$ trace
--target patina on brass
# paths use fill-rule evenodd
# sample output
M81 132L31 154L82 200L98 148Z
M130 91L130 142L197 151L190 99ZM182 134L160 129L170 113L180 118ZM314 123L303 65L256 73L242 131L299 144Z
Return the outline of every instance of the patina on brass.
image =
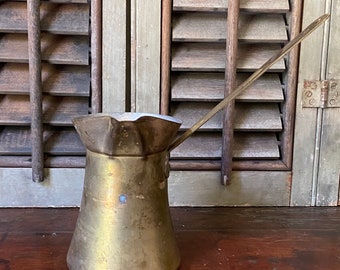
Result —
M74 124L81 138L87 149L87 158L83 194L80 211L67 258L69 268L74 270L89 269L97 270L122 269L174 270L178 268L180 260L169 213L167 190L167 179L169 170L168 159L168 152L175 148L231 101L281 58L330 17L326 14L316 20L271 58L264 65L181 136L173 140L181 122L171 117L157 115L129 113L107 115L99 114L81 117L74 120Z
M98 114L74 119L74 124L81 138L87 149L87 155L83 195L77 223L67 257L67 261L69 269L91 269L95 270L114 269L126 269L173 270L178 268L180 261L179 252L176 243L169 210L167 186L167 179L169 171L167 146L173 140L180 125L179 121L171 117L156 115L127 113L110 115Z

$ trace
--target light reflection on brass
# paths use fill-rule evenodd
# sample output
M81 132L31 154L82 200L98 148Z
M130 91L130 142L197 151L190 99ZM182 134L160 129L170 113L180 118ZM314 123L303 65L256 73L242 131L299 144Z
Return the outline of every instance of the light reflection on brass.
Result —
M178 268L180 261L179 253L176 243L169 210L167 185L168 169L168 146L174 138L181 122L169 117L163 117L158 115L138 114L115 115L104 115L100 114L78 118L74 120L75 127L87 149L87 154L83 195L79 215L67 258L68 267L75 270L84 269L102 270L107 269L126 269L173 270Z

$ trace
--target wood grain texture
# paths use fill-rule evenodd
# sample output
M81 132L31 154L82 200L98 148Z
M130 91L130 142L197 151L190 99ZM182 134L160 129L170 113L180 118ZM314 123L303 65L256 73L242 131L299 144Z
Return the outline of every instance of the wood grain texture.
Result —
M160 104L160 114L169 115L169 106L171 95L171 76L170 72L171 68L171 47L172 25L172 0L163 0L162 3L162 7L161 30L161 79L160 88L161 94L160 92L161 97Z
M174 13L173 22L173 28L172 41L177 42L225 42L228 32L226 28L226 23L227 17L225 13L213 13L209 14L201 13ZM283 15L274 15L258 14L254 15L248 14L240 14L239 29L238 39L242 42L249 42L253 43L260 42L275 43L286 42L288 39Z
M249 159L259 160L264 159L278 159L280 155L278 146L278 142L274 133L234 133L234 140L232 155L234 159L242 160ZM208 159L213 159L220 160L222 151L222 138L221 133L206 133L202 132L193 135L171 152L171 158L183 160L184 159L198 159L203 160Z
M41 30L56 34L75 35L89 35L89 7L87 4L83 5L75 4L60 4L49 2L42 2L40 6ZM0 13L0 31L10 33L27 33L27 10L26 3L22 2L5 2L1 4Z
M225 45L218 43L211 43L207 44L203 43L187 43L183 44L174 44L172 51L172 71L224 71L225 67ZM250 72L257 70L268 60L280 50L280 46L273 44L262 45L251 44L253 45L240 44L237 59L237 71ZM284 60L280 60L269 69L269 71L281 72L285 70Z
M220 101L224 98L223 94L225 82L223 73L181 73L173 75L171 84L172 98L173 101ZM247 89L236 98L236 101L253 102L282 102L284 99L281 83L278 74L271 74L269 73L262 76ZM238 86L244 81L250 75L246 73L238 73L236 78Z
M340 108L330 108L325 110L324 108L322 126L322 134L320 150L320 156L317 192L317 199L316 201L318 206L337 206L339 199L340 165L339 155L340 157ZM340 12L340 2L335 2L332 6L332 15L330 25L330 32L328 57L327 62L328 66L327 68L326 79L340 79L340 69L339 64L340 58L338 53L340 48L339 44L340 40L339 36L340 34L339 20Z
M42 88L43 92L53 95L70 96L90 96L90 74L89 67L85 66L76 66L54 65L43 63L42 66ZM28 65L19 63L5 63L0 68L0 94L28 95L29 91L29 84Z
M88 97L59 97L44 95L42 109L43 117L43 122L55 125L65 125L69 126L72 125L72 119L77 116L88 114ZM29 96L11 95L7 95L3 96L0 96L0 108L2 113L1 115L0 124L5 125L27 125L31 122L30 109Z
M28 32L27 36L28 44L28 53L30 96L30 119L31 117L30 125L32 137L31 141L32 145L32 181L37 182L42 182L44 178L43 158L44 154L43 145L43 131L42 108L42 91L41 68L42 57L41 44L40 14L40 0L27 0L27 18Z
M282 125L279 110L277 104L267 103L236 103L235 122L235 130L252 131L282 131ZM210 110L215 105L214 103L190 102L180 103L171 107L171 115L176 118L182 120L181 130L189 128ZM200 128L200 130L218 130L222 128L221 113L216 114L216 115Z
M102 112L124 112L126 109L126 102L127 80L128 82L127 73L128 66L126 62L128 50L127 45L127 34L126 13L127 9L126 5L126 1L116 1L106 0L102 2L102 18L103 22L102 33L102 38L103 42L102 47L102 64L103 68L102 75L102 98L103 102L102 107Z
M197 205L206 206L249 206L274 205L289 206L290 172L260 171L233 171L231 184L227 187L220 186L220 172L216 171L204 171L200 172L190 171L175 171L170 173L169 184L169 198L171 205L178 206L193 206Z
M209 1L201 0L173 0L173 6L175 11L214 11L212 12L221 11L226 11L228 4L228 0L207 0ZM270 1L270 5L268 5L268 1L266 0L251 1L245 0L241 0L240 7L242 11L253 12L268 12L273 13L275 12L280 13L289 12L289 2L286 0L283 1L281 0Z
M84 168L71 168L45 168L44 172L45 178L44 182L38 184L31 181L31 168L0 168L0 181L1 185L0 190L0 206L5 207L70 207L79 206L81 198L82 190L84 179Z
M136 1L136 6L137 10L136 17L136 41L134 50L136 50L136 76L135 80L136 84L136 112L146 112L159 114L160 110L160 67L161 57L160 53L161 33L161 1L145 0L141 1Z
M228 3L228 13L226 25L227 34L226 37L226 53L225 76L225 83L224 96L226 97L233 92L236 88L237 60L238 50L239 44L238 39L240 15L240 0L235 0ZM222 142L221 165L221 184L225 185L229 184L231 180L233 149L234 140L235 112L235 100L234 100L224 107L222 111Z
M66 128L66 127L61 128L49 126L45 126L43 134L44 152L51 155L85 155L85 148L80 140L78 135L75 130L71 127ZM32 147L31 138L31 133L29 128L25 127L5 126L0 129L0 139L1 143L0 148L0 155L15 156L20 155L30 155Z
M85 65L89 65L89 40L87 36L70 36L54 35L46 33L41 33L41 42L42 60L55 64ZM0 41L0 62L13 62L26 63L28 62L28 58L27 35L23 34L4 34Z
M80 156L76 155L72 156L49 156L45 155L44 160L44 164L45 168L65 168L65 164L67 164L68 168L84 168L85 166L86 161L85 156L81 155ZM0 155L0 165L1 167L12 168L31 168L31 157L29 156L15 156L15 158L12 156Z
M49 2L56 3L88 3L88 0L49 0ZM17 2L25 2L28 0L14 0Z
M179 270L213 269L222 270L237 269L241 270L252 269L290 269L313 270L324 269L335 270L339 268L340 264L336 251L340 248L339 216L339 208L261 208L171 208L171 215L181 256L181 266ZM56 269L67 270L66 261L66 256L78 214L78 208L70 209L0 209L0 234L2 253L0 267L13 270L28 269L33 266L37 270Z
M316 125L317 113L316 109L302 108L302 102L303 80L317 80L321 79L322 55L322 51L324 35L324 30L319 28L304 41L301 45L299 69L299 76L297 90L297 95L295 123L294 145L293 154L294 158L293 163L293 173L292 189L291 204L294 206L308 206L312 204L312 186L313 170L315 143ZM317 17L322 15L325 11L325 2L315 1L304 2L304 12L302 26L304 28Z
M282 105L282 119L284 127L281 138L281 148L282 162L286 164L287 168L292 168L293 151L294 131L294 115L296 103L296 92L298 79L299 59L299 47L297 46L286 56L286 60L290 67L284 75L283 81L286 86L284 90L285 101ZM302 1L290 1L291 9L291 13L287 16L289 28L288 32L291 40L299 34L301 30L301 23L303 11L303 5Z

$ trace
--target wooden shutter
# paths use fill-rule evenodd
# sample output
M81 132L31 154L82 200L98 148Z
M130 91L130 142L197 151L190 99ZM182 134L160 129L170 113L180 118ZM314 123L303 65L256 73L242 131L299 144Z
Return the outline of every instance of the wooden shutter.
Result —
M77 116L99 111L100 106L98 97L100 97L97 76L100 69L98 54L98 34L97 23L99 16L96 1L78 0L67 1L63 0L55 0L51 1L41 1L40 12L42 75L43 105L42 104L43 113L42 117L44 128L43 134L44 140L45 166L52 167L73 167L84 166L84 158L85 150L72 125L72 119ZM27 11L27 1L1 1L0 6L0 161L0 166L13 167L28 167L32 166L30 157L32 149L30 129L31 117L30 111L28 58Z
M163 15L163 52L168 52L162 59L162 113L167 113L183 121L182 131L189 128L212 108L224 97L227 29L227 0L217 0L199 1L195 0L173 0L171 4L164 4ZM297 54L296 52L277 63L241 95L236 99L233 154L233 168L255 170L290 170L295 92L295 79L297 64ZM267 1L241 1L238 36L237 73L237 83L242 82L280 49L298 31L300 11L294 1L285 0ZM189 170L200 169L220 169L221 164L222 130L222 111L203 126L192 136L171 152L171 164L173 169Z

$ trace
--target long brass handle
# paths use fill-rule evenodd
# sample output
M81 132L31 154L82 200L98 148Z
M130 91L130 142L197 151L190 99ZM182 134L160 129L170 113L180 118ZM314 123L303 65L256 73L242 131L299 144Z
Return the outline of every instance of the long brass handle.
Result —
M209 112L197 122L189 129L171 143L168 149L169 152L178 146L190 136L198 129L209 120L218 112L225 107L228 103L236 98L241 92L247 88L262 75L273 65L282 58L297 45L303 41L307 37L322 24L330 17L330 14L324 14L313 22L301 32L292 40L285 45L279 52L267 61L255 72L245 81L233 91L219 103Z

